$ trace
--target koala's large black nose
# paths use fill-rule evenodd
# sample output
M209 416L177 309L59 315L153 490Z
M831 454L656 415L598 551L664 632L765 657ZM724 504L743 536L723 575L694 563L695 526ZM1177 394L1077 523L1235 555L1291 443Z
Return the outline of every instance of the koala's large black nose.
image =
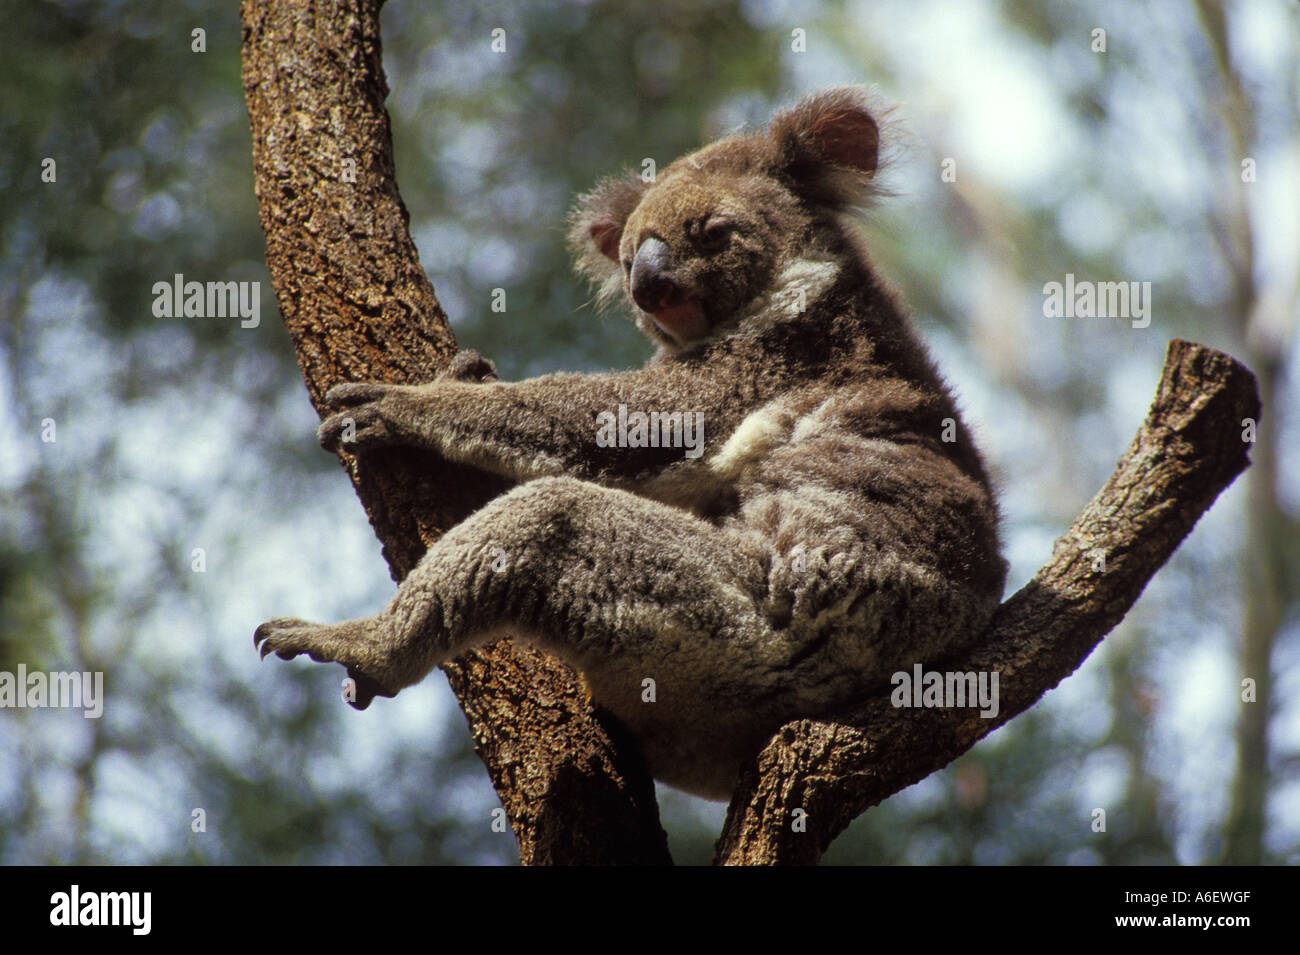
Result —
M640 245L635 256L630 276L630 282L633 299L640 308L652 314L681 303L684 297L681 289L670 276L671 253L667 244L658 238L648 238Z

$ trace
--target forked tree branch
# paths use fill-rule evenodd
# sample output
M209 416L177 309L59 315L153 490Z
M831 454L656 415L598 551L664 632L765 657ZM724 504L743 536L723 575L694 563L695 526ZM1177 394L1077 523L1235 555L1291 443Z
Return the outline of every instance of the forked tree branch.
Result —
M1110 482L1076 522L1067 546L1025 588L1002 606L981 649L945 668L1000 672L1000 716L986 721L970 710L894 710L885 698L837 722L801 721L783 728L740 785L719 844L718 860L727 863L811 863L859 812L945 765L1072 672L1132 603L1219 492L1249 463L1240 422L1259 415L1253 376L1231 358L1203 347L1175 341L1149 418ZM331 385L345 380L426 381L456 353L454 339L418 259L395 183L378 24L379 0L243 0L243 78L253 134L254 172L271 278L315 406ZM523 863L653 864L670 862L650 780L632 745L595 713L570 670L543 654L501 643L444 667L469 721L473 738L511 821ZM345 462L396 579L405 577L431 541L505 488L504 482L424 454L397 449ZM807 830L793 832L790 812L805 810ZM1105 571L1093 571L1096 548L1105 552Z
M1058 542L1054 556L1025 587L1001 605L977 650L926 666L928 670L999 673L999 714L983 719L976 708L894 708L886 695L833 722L806 720L788 724L768 745L734 796L717 850L717 861L726 864L812 864L856 815L950 763L987 734L1020 713L1075 670L1128 611L1146 585L1224 488L1249 465L1249 449L1261 406L1253 374L1229 355L1175 338L1169 345L1161 381L1147 418L1112 476ZM795 809L803 809L800 827L791 825Z

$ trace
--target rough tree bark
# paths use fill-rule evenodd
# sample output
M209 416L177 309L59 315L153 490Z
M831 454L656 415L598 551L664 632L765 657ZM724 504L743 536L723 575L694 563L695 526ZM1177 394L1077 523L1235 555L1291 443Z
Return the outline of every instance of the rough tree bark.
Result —
M942 668L1000 672L1001 713L983 720L971 710L893 709L884 698L834 722L803 720L781 729L740 784L718 846L719 863L812 863L859 812L945 765L1071 673L1123 615L1217 494L1249 463L1240 423L1260 413L1253 376L1233 359L1200 346L1174 341L1151 413L1112 479L1082 514L1048 566L1001 608L980 649ZM271 277L313 404L336 382L351 380L416 381L429 379L455 354L455 341L418 260L394 178L378 23L381 0L350 0L318 5L310 0L243 0L243 79L252 127L255 179ZM542 654L501 642L444 668L465 711L475 743L512 822L523 863L653 864L670 862L651 783L631 742L593 710L571 671ZM398 581L415 565L427 544L500 491L503 483L428 455L395 450L345 463ZM790 823L793 809L805 810L806 831L795 832ZM1105 570L1093 570L1097 551L1105 554Z

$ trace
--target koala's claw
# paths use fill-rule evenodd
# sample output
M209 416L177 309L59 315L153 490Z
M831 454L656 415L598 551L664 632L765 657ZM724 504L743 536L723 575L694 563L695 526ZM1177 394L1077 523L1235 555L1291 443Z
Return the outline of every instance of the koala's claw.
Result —
M389 426L389 418L394 409L399 393L405 386L374 382L349 382L334 386L326 394L324 401L328 406L338 409L320 425L317 435L319 443L327 450L352 452L397 443L398 439Z
M262 660L272 653L287 661L303 653L321 662L333 662L333 658L325 659L313 645L312 638L313 632L328 629L297 618L276 618L260 625L256 630L254 636L254 645L259 648Z
M262 659L273 653L286 661L303 654L318 662L343 664L356 689L355 699L347 702L358 710L365 710L376 697L392 698L397 691L388 689L376 679L362 672L349 650L353 641L337 632L339 628L307 622L297 618L276 618L260 625L254 633L254 645L259 648Z
M326 419L317 431L318 442L327 450L336 451L343 450L354 451L395 443L395 437L391 434L386 421L373 402L339 412Z
M438 377L442 379L470 382L486 382L499 380L494 363L472 350L466 350L458 353L443 372Z

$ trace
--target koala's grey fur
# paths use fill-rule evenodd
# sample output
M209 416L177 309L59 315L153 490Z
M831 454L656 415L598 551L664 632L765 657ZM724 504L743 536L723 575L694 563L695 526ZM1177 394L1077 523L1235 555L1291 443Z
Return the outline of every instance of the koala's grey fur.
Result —
M394 693L473 645L509 634L551 651L584 673L593 697L635 732L656 778L711 799L729 796L740 768L785 720L836 711L888 686L891 674L956 650L977 636L999 601L1005 577L990 481L954 403L892 293L873 271L844 213L868 199L877 162L878 127L859 90L823 92L776 117L767 131L722 140L672 164L650 185L633 176L609 180L581 200L572 221L581 268L610 295L634 301L638 324L660 348L644 369L607 374L555 374L517 383L441 379L425 385L343 384L327 395L337 412L320 427L323 445L360 450L394 442L426 448L519 482L434 543L384 613L332 626L277 618L257 628L262 651L343 663L358 681L358 707ZM703 453L693 458L680 447L618 447L597 442L599 414L627 412L703 412ZM493 378L471 357L466 378Z

